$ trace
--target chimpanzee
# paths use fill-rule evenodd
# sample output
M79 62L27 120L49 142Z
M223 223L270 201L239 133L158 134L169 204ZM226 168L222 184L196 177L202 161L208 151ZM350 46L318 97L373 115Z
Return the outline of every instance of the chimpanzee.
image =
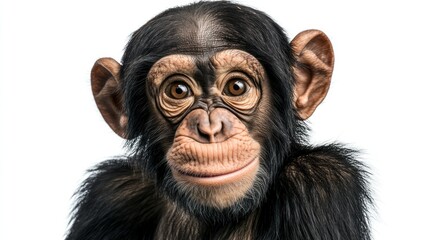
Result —
M110 58L98 59L91 72L92 89L96 103L102 115L114 132L126 139L130 151L126 157L105 161L96 166L80 188L66 240L155 239L220 239L365 240L370 239L368 212L371 202L366 167L356 160L356 152L339 144L310 145L307 138L308 128L304 122L314 111L327 94L334 64L333 48L327 36L319 30L309 30L299 33L290 43L282 28L263 12L241 5L225 1L201 2L166 10L149 21L133 34L125 50L121 64Z

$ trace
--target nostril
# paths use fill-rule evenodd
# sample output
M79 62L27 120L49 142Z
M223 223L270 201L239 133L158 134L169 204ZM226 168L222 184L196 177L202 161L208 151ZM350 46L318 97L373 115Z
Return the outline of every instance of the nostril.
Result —
M211 140L211 132L205 127L204 127L200 124L198 124L197 127L197 133L199 138L205 142L210 142Z

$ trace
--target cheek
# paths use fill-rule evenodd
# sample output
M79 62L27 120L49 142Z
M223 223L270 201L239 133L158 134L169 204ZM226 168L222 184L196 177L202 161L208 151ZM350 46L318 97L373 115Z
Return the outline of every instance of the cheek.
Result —
M277 119L278 114L273 112L272 101L268 96L272 96L269 88L264 84L265 88L264 89L264 94L262 97L258 108L252 116L252 120L249 125L253 128L249 131L252 133L252 138L253 138L260 143L263 143L267 141L271 141L273 139L269 139L273 136L273 129L279 122L274 119Z

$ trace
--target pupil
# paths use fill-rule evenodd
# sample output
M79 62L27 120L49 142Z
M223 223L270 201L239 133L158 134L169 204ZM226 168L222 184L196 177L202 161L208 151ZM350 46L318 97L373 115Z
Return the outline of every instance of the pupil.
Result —
M241 87L239 83L235 83L233 87L233 89L237 91L240 90Z
M178 85L176 89L176 93L180 95L181 94L184 92L183 87L182 85Z

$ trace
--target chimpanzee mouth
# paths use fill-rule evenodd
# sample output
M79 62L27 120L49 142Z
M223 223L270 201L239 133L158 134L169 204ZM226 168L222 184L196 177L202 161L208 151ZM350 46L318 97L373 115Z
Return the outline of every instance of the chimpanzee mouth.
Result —
M182 181L199 185L210 186L218 186L227 184L239 181L245 178L253 178L254 174L257 172L259 164L259 158L255 158L249 162L241 167L233 170L229 169L222 172L211 173L209 172L186 171L172 166L173 174L177 181Z

